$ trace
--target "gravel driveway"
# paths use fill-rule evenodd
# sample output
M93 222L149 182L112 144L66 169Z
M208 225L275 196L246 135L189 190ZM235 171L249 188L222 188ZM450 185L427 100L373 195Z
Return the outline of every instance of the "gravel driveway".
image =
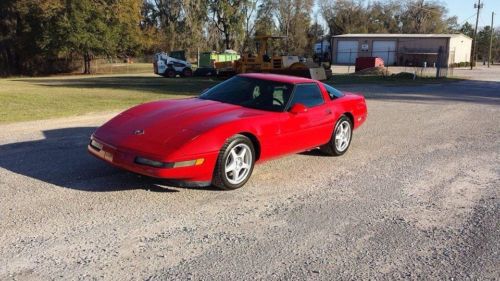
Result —
M232 279L236 280L259 279L331 280L336 279L500 279L500 82L465 81L457 83L407 87L367 85L343 89L364 92L368 98L369 116L365 125L355 132L352 146L347 154L338 158L325 157L314 151L290 156L258 165L249 183L238 191L222 192L208 188L188 189L165 186L161 181L140 177L111 167L86 154L86 146L90 133L113 114L104 114L0 126L0 280L101 280Z

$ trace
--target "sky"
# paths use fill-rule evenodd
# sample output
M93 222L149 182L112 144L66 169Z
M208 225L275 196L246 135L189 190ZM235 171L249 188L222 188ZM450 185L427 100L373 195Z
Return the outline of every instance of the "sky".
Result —
M441 0L440 2L444 3L448 9L448 15L450 16L457 15L459 23L465 23L466 20L474 26L476 18L475 14L474 3L477 3L477 0ZM500 26L500 0L483 0L480 2L484 3L483 9L481 9L480 13L479 22L479 26L485 26L491 24L491 13L495 11L495 17L494 26Z
M473 25L475 25L476 16L476 11L474 8L474 3L477 3L478 0L437 0L446 6L448 10L448 16L452 16L456 15L458 18L458 23L461 25L467 21ZM480 27L492 24L491 23L491 13L495 12L494 26L499 28L500 24L500 0L481 0L484 5L480 12L479 23ZM314 14L318 13L318 5L315 5L313 12ZM319 19L320 23L323 19ZM364 0L367 2L370 0Z

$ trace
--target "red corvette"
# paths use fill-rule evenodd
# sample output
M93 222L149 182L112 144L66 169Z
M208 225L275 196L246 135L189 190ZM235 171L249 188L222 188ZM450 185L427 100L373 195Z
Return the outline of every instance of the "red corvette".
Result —
M211 184L223 189L235 189L244 185L252 173L255 163L287 154L319 148L328 155L342 155L348 150L352 136L352 131L366 121L367 111L364 97L350 93L341 92L330 86L311 79L271 74L241 74L225 81L203 92L199 97L159 101L138 105L118 115L96 130L92 136L88 148L90 153L118 167L147 176L168 179L182 185L206 186Z

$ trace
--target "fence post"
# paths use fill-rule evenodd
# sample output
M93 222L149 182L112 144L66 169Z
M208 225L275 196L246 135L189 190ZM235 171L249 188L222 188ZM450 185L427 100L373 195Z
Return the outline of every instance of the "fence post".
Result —
M330 51L329 49L330 55L330 68L332 68L333 60L333 42L332 37L331 35L329 40L330 46ZM338 50L336 50L336 57L338 53Z
M349 53L348 68L348 73L350 73L351 60L352 54L352 49L349 49Z
M438 50L437 60L436 71L436 78L439 78L440 77L441 61L442 51L442 47L440 46Z
M320 58L318 63L320 64L317 66L320 66L322 65L323 57L323 37L321 37L321 45L320 45L321 47Z
M388 47L387 58L387 63L388 61L386 68L386 76L388 76L389 72L388 74L389 70L389 65L390 51L390 47Z

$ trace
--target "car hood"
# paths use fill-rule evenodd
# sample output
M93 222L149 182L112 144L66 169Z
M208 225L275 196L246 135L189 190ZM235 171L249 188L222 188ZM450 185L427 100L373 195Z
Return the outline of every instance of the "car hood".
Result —
M143 104L132 108L118 115L106 123L95 132L96 137L109 144L119 148L125 148L148 152L162 151L167 153L179 147L217 125L248 117L265 114L265 112L224 103L196 98L183 99L160 101Z

